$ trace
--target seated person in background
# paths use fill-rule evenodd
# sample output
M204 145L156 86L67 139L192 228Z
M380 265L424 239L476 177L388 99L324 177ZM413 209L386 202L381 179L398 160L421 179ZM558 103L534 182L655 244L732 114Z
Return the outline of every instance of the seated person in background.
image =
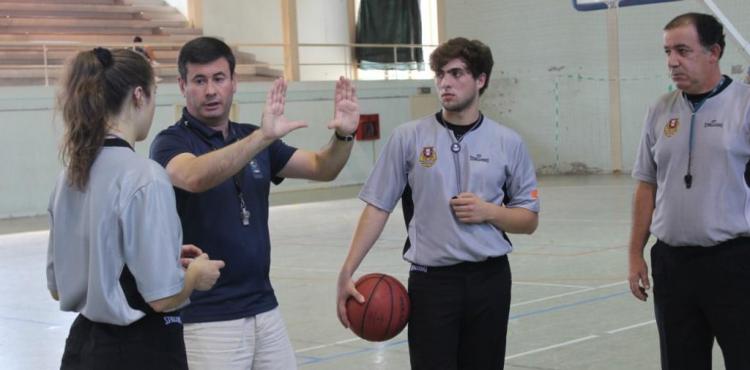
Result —
M134 45L133 50L141 54L154 66L160 64L156 60L155 52L152 47L148 46L142 44L144 40L139 36L135 36L133 40Z

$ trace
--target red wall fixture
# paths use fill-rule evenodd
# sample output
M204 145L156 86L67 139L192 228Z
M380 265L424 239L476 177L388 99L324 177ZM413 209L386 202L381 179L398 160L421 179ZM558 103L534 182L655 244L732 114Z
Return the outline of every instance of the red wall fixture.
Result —
M361 114L360 117L356 134L356 140L361 141L366 141L377 140L380 138L379 119L379 114Z

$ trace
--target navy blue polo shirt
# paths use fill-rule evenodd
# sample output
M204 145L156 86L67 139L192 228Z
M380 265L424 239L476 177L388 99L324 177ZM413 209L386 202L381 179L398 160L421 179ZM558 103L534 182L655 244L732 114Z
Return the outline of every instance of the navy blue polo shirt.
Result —
M251 316L274 309L278 304L270 282L270 243L268 221L270 183L278 184L284 179L276 176L284 167L296 149L277 139L249 162L242 171L240 184L247 207L251 214L249 225L243 227L237 185L232 177L212 189L199 193L192 193L175 187L176 203L182 226L184 243L197 245L213 259L223 260L226 264L215 286L209 291L195 291L191 297L191 304L182 310L183 321L188 323L232 320ZM225 147L250 134L259 127L254 125L229 122L229 137L225 141L221 132L211 129L184 110L182 119L158 134L151 145L150 157L165 167L172 158L181 153L191 153L197 156Z

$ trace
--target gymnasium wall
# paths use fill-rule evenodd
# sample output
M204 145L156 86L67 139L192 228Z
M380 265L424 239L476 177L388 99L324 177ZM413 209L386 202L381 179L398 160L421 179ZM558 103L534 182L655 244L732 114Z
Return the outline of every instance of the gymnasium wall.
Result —
M572 173L611 173L606 11L576 12L568 0L547 1L543 0L446 0L446 29L448 38L458 36L481 39L492 48L495 62L491 84L484 95L482 106L484 112L521 133L528 145L538 172L547 174ZM632 168L647 106L673 87L668 76L662 45L662 27L676 15L689 11L710 12L701 0L686 0L675 2L621 8L619 12L622 158L623 170L628 173ZM719 6L746 38L750 37L750 3L746 0L716 0ZM728 35L726 52L722 60L722 72L742 81L750 59Z
M600 11L583 13L575 11L569 0L445 0L447 37L463 36L484 40L494 51L495 67L490 85L483 97L482 108L485 113L518 131L527 143L538 172L544 174L611 173L606 23L606 12ZM34 87L2 87L0 91L0 123L4 129L0 141L3 159L0 163L0 218L45 214L49 193L60 166L57 150L62 128L54 112L54 88ZM685 0L671 3L622 8L618 15L620 37L622 146L623 171L630 172L647 106L659 96L673 88L667 74L662 48L662 26L675 15L689 11L709 11L699 0ZM386 138L393 127L412 118L412 112L430 111L435 100L418 96L418 87L433 87L432 81L358 81L363 113L381 113L381 138ZM280 42L278 4L252 1L254 7L243 7L244 1L232 0L231 14L213 13L218 9L205 9L205 34L221 36L231 42ZM317 149L329 139L329 133L324 127L332 111L333 82L302 82L291 84L287 114L291 118L307 119L312 127L289 135L287 142L308 149ZM337 42L345 23L345 0L326 0L325 26L311 31L313 15L322 16L320 11L313 10L314 0L299 0L300 27L300 42ZM350 162L336 182L321 184L298 180L286 182L274 191L361 183L366 177L383 141L358 145ZM240 84L237 99L241 121L258 122L267 83ZM153 134L174 121L175 106L183 100L176 85L161 83ZM745 37L750 37L750 18L737 16L750 14L750 2L743 0L717 0L718 4ZM723 72L741 80L750 59L730 37L722 64ZM150 138L136 149L145 156Z
M231 44L280 44L284 42L280 1L244 0L222 0L222 7L217 7L215 2L203 1L203 34L219 36ZM345 44L349 42L347 0L297 0L296 4L298 36L297 41L301 44ZM301 80L332 80L347 72L346 63L350 61L347 55L347 48L338 46L324 47L311 47L301 46L299 50L300 72ZM239 49L254 54L258 61L271 64L272 68L283 70L284 57L283 48L276 46L253 47L246 46Z
M2 155L0 162L0 218L19 217L44 214L55 179L61 168L61 162L58 156L59 140L63 132L61 118L54 110L54 88L36 87L1 87L0 92L0 120L3 130L0 140ZM431 87L432 81L359 81L357 85L362 113L380 113L381 137L386 138L396 125L411 120L412 110L425 109L435 112L437 100L419 94L420 87ZM317 150L328 142L332 134L325 126L332 117L334 82L300 82L291 84L287 96L286 117L308 121L309 127L292 132L284 140L291 145L310 150ZM272 191L282 191L357 184L363 183L384 140L371 142L358 142L347 166L334 182L320 183L304 180L286 180L280 187L273 187ZM184 101L176 84L160 83L154 122L148 138L135 146L139 154L147 156L149 146L155 134L175 122L175 113ZM259 123L268 83L244 83L239 85L235 100L241 122Z

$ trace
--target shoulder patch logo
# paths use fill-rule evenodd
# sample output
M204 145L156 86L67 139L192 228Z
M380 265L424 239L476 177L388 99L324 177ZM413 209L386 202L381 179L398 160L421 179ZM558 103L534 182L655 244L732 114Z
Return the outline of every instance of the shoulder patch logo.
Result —
M671 137L678 131L679 125L679 119L677 118L673 118L668 121L664 128L664 135L667 137Z
M427 147L423 147L420 154L419 162L423 167L427 168L432 167L435 163L437 159L437 154L433 146L429 146Z

